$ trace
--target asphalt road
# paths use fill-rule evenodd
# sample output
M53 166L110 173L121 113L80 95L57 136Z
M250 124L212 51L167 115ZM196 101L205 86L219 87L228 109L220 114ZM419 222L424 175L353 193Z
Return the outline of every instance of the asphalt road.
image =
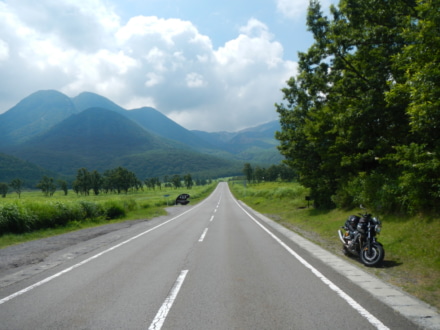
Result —
M261 220L257 214L234 199L225 183L221 183L208 199L194 206L178 207L179 213L163 218L140 223L128 229L112 234L111 243L99 244L90 253L77 255L66 253L62 263L35 273L0 289L0 329L249 329L418 329L416 325L305 249Z

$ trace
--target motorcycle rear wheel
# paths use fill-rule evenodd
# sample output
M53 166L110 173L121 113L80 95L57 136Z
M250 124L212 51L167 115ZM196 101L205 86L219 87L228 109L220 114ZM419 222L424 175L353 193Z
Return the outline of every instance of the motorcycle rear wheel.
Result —
M365 247L362 250L360 254L360 258L362 262L365 266L370 267L378 266L383 262L385 253L382 245L381 244L376 242L371 245L371 249L369 251L367 247Z

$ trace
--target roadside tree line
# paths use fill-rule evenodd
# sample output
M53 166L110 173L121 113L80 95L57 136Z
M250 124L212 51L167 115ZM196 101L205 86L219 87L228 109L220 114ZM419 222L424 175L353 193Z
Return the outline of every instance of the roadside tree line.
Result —
M191 174L187 174L182 177L179 175L167 176L161 181L158 177L148 178L143 181L139 180L134 173L122 167L118 167L110 170L107 170L101 174L96 170L90 171L85 168L78 169L76 177L72 184L73 191L77 194L86 196L92 193L95 195L102 193L127 193L133 190L135 191L143 189L144 185L149 189L160 189L164 186L168 188L170 187L177 188L185 187L190 190L194 184L201 185L205 185L211 182L210 180L200 179L193 180ZM45 196L51 196L59 189L63 191L66 196L68 193L69 186L66 180L56 180L52 177L44 176L36 186L36 188L40 189ZM8 183L0 182L0 195L4 198L11 188L20 197L23 187L24 182L19 179L15 179Z
M0 182L0 195L4 198L8 192L10 187L12 190L17 193L19 197L20 197L22 190L23 185L23 181L19 179L15 179L10 182L11 183Z
M117 168L105 171L102 175L98 172L96 170L91 172L84 168L79 169L76 178L72 186L73 190L78 194L89 195L91 190L97 196L100 192L109 193L127 193L131 190L142 190L144 185L149 189L161 189L163 185L177 189L184 185L189 190L194 184L191 174L187 174L182 177L179 175L170 176L165 176L164 181L162 183L158 177L148 178L143 181L139 180L134 173L122 167L117 167Z
M194 181L191 174L187 174L182 177L179 175L165 176L162 183L158 177L149 178L144 181L147 188L150 189L155 190L156 188L161 189L163 185L168 188L172 187L176 189L184 186L189 190L195 184L199 186L205 185L211 182L210 180L202 179L197 179Z
M278 181L284 181L286 182L294 180L296 176L294 171L291 168L284 164L276 165L271 165L270 167L266 168L258 166L253 167L250 163L245 163L243 169L243 173L247 181L250 183L252 182L257 183L264 181L271 181L269 182Z

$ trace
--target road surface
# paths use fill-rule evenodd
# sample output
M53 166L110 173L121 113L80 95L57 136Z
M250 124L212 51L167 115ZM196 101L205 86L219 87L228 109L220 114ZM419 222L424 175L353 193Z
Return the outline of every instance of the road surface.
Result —
M417 329L417 326L340 274L297 244L260 220L257 214L234 199L226 183L220 183L214 192L202 202L196 205L178 206L179 213L167 217L139 223L127 229L111 234L111 242L98 244L91 252L84 254L67 253L62 256L64 261L53 267L41 265L42 270L0 289L0 329L253 329Z

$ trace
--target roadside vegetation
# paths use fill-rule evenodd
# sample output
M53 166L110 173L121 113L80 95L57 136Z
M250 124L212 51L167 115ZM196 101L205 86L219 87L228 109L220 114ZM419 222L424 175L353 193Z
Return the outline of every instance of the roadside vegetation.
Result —
M298 73L287 82L282 102L275 106L280 116L281 130L275 134L280 143L279 149L288 164L298 175L299 182L310 189L310 194L316 205L322 208L352 208L361 203L369 204L371 209L412 216L422 213L440 214L440 136L438 127L440 122L440 65L438 53L440 42L438 35L439 18L438 1L385 1L361 0L341 1L330 9L331 15L326 15L318 1L312 0L310 4L307 19L307 28L313 34L314 42L306 51L299 53Z
M382 221L383 227L382 232L378 239L385 247L385 260L381 268L366 268L356 259L343 256L337 230L342 226L349 215L362 212L356 208L344 211L339 209L325 210L314 209L313 202L309 202L305 199L311 191L297 183L273 182L266 182L249 184L244 181L231 181L230 186L235 197L273 220L311 240L326 249L357 265L363 269L415 296L440 310L440 219L420 216L407 216L403 217L374 213Z
M179 187L169 186L154 189L145 187L137 190L131 190L124 194L110 193L104 193L97 195L76 194L71 190L67 195L62 191L57 191L49 197L40 191L22 191L19 198L17 194L9 194L4 198L0 198L0 248L32 240L60 234L67 232L105 224L130 220L149 219L166 214L166 207L174 205L176 197L183 193L189 193L191 203L195 203L209 195L215 187L216 183L204 185L192 185L190 189L184 186Z

